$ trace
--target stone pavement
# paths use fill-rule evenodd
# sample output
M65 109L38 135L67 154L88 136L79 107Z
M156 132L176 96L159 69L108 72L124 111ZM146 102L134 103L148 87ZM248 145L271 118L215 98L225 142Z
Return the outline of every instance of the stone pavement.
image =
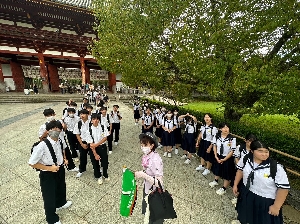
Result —
M0 105L0 211L0 223L19 224L25 224L46 223L39 184L38 172L34 171L27 163L29 158L32 144L38 140L38 127L45 122L42 112L44 108L53 108L57 114L57 118L60 118L65 103L45 103L43 104L28 104ZM140 170L142 154L139 147L138 135L141 131L141 126L135 126L132 109L118 101L123 118L121 125L120 141L118 146L113 146L113 154L109 156L109 170L110 182L99 185L94 178L91 163L89 162L87 170L80 179L75 178L75 173L66 171L67 199L74 202L69 209L58 211L62 224L105 224L114 223L139 224L143 223L143 215L141 215L142 185L142 180L138 180L138 200L132 216L128 218L120 217L119 212L119 203L121 191L122 171L123 164L133 170ZM205 177L194 170L198 163L194 157L191 164L185 165L180 158L182 151L181 149L178 155L168 158L163 157L164 167L164 182L166 187L173 195L175 209L179 218L172 220L166 220L165 223L188 224L226 224L236 217L236 213L230 201L233 196L230 188L225 195L220 196L215 193L215 189L211 189L208 184L213 178L212 173ZM161 155L163 150L158 150Z

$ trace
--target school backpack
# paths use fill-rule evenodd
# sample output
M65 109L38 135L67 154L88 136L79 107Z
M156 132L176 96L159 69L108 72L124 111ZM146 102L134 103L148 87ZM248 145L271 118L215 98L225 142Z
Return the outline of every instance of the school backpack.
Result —
M275 179L275 178L277 171L277 161L271 158L269 158L270 166L270 175L269 175L274 181ZM251 152L247 154L243 157L243 162L244 166L245 166L247 162L251 155L253 158L253 154Z
M56 166L57 164L57 159L53 148L52 145L48 139L47 138L43 140L46 144L49 150L53 161ZM34 147L35 147L40 143L42 142L40 141L36 142L35 142L32 147L31 150L30 154L31 153L32 154ZM60 139L58 141L60 142L61 148L63 152L63 145ZM40 171L40 169L33 168L37 171Z

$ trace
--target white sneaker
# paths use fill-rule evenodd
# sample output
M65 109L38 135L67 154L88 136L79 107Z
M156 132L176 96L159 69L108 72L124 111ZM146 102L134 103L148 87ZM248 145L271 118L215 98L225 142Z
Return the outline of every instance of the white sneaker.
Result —
M109 177L105 178L103 176L103 178L105 182L109 182L110 180L110 178Z
M219 195L224 195L226 192L227 191L223 189L225 188L221 188L219 189L215 192Z
M186 159L187 157L188 156L184 154L181 158L182 159Z
M62 209L66 209L72 205L72 201L67 201L66 204L58 208L56 208L56 211L58 211Z
M62 224L60 221L59 219L59 221L54 223L55 224Z
M109 151L109 155L112 154L112 151Z
M69 171L75 172L79 172L79 168L76 167L70 170Z
M168 153L166 152L164 152L163 156L166 157Z
M75 162L79 162L79 158L75 158L74 160Z
M201 174L205 176L207 175L211 172L209 171L211 170L205 169L203 173Z
M178 152L178 149L176 147L175 149L175 153L177 156Z
M205 170L205 167L201 165L199 165L196 169L196 171L200 171Z
M172 157L172 154L170 152L167 154L169 159L170 158Z
M212 189L214 187L218 185L219 185L217 181L216 183L215 179L214 181L210 182L209 185Z
M162 148L163 147L159 142L158 148Z
M184 163L184 164L188 164L192 162L191 161L190 159L186 159Z
M118 145L118 142L115 142L115 145Z
M101 185L103 184L103 180L101 176L98 180L98 184Z
M83 173L79 172L78 172L76 176L78 178L80 178L81 177Z
M233 205L237 204L237 198L235 196L231 201Z

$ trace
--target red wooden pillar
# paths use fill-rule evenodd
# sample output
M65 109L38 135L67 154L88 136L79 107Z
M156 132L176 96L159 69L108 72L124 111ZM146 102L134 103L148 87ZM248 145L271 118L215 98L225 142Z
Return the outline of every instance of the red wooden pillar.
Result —
M58 72L57 66L56 66L52 64L48 64L49 79L50 83L50 88L51 86L50 90L53 92L56 92L60 90L59 86L60 84Z
M108 76L109 84L109 88L112 93L116 93L116 74L112 73L109 73Z
M2 65L0 62L0 83L4 83L4 77L2 69Z
M14 81L15 85L15 90L18 92L23 92L25 87L24 75L22 67L19 63L12 61L10 61L10 64L12 73L12 77Z
M81 71L82 77L82 85L85 85L86 83L86 71L85 67L86 67L84 60L84 57L80 56Z
M85 65L85 69L86 83L87 83L91 84L90 75L90 69L86 66Z
M45 61L44 58L43 53L38 52L40 53L38 53L38 57L40 68L40 75L42 79L43 89L45 93L49 92L49 88L48 73L46 67Z

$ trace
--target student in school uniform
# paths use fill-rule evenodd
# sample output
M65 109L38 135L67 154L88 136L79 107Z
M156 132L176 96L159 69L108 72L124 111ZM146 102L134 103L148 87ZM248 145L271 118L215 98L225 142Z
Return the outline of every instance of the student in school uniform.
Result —
M185 131L183 135L183 142L182 146L183 150L183 156L180 158L185 159L186 159L184 163L187 164L191 163L192 152L193 153L197 152L196 151L195 146L195 136L197 121L196 117L193 116L188 113L185 115L183 115L179 116L179 119L185 119L186 124Z
M234 152L235 164L239 164L238 163L240 159L245 157L249 153L251 149L250 148L251 142L256 141L257 139L255 135L250 133L248 133L245 137L245 141L240 145L237 146L235 151ZM232 204L236 205L237 201L237 197L235 197L231 200ZM238 186L238 190L241 187L242 183L242 181L241 180ZM234 180L235 176L231 182L231 186L233 186ZM237 172L237 167L236 170Z
M100 118L101 124L105 126L108 132L107 141L108 148L109 150L109 154L112 154L112 143L113 139L111 134L112 126L111 120L109 114L107 113L107 109L106 107L102 107L100 110L101 114L100 112Z
M151 109L148 107L147 107L144 114L142 116L142 133L144 133L148 132L153 133L154 117L155 116L151 113Z
M79 161L80 161L79 167L79 171L77 175L75 176L79 178L86 170L87 160L87 155L89 150L89 146L87 142L89 138L89 135L90 121L88 117L89 113L90 112L84 109L80 111L80 120L76 123L74 127L73 134L75 134L79 144L78 143L78 148L80 153L80 157Z
M213 125L212 116L211 114L207 113L204 117L204 124L201 126L199 135L196 143L196 147L200 147L197 153L200 158L200 164L196 169L196 171L200 171L204 170L202 174L204 175L204 176L209 174L212 166L212 164L214 161L213 141L213 137L217 134L218 131L217 128Z
M67 167L68 171L71 171L78 172L78 169L75 164L73 160L71 152L65 140L65 132L63 131L66 127L62 120L58 120L62 125L63 129L60 133L60 135L59 137L62 142L65 143L66 148L64 148L67 160L68 160L68 164ZM43 112L44 117L45 115L46 122L40 126L38 133L40 141L42 141L47 137L48 133L48 132L46 129L46 125L51 121L56 120L55 117L55 112L53 109L49 108L50 109L45 109Z
M161 145L162 133L163 129L162 128L164 116L165 114L161 112L162 111L158 108L156 108L156 120L155 118L156 122L156 125L155 134L158 138L158 148L160 148L163 146Z
M88 98L84 97L83 100L82 104L80 106L80 110L85 109L86 109L85 106L87 103L88 105Z
M170 159L172 156L172 148L175 144L174 133L175 128L176 130L176 125L174 122L172 111L168 111L163 120L162 130L163 128L162 137L162 144L164 148L164 152L163 156L166 157L167 155Z
M94 173L94 177L98 180L98 184L102 184L104 178L104 181L109 181L108 172L107 174L108 168L108 159L106 143L108 132L106 127L100 123L100 119L98 114L94 113L91 116L91 121L92 125L89 128L89 130L87 140L88 145L90 152L90 157L93 167ZM100 170L100 160L101 162L101 166L103 169L103 176Z
M229 125L226 123L220 123L219 128L221 132L215 135L213 139L213 144L214 144L213 148L215 159L212 171L215 176L213 181L209 183L212 188L219 185L218 181L221 177L223 180L223 186L215 192L219 195L222 195L226 193L226 191L230 184L230 182L233 178L235 174L235 167L233 154L236 148L236 139L230 133Z
M151 133L147 132L148 133L143 133L139 135L141 147L143 154L142 162L143 170L135 172L135 178L143 178L144 180L143 198L150 193L151 192L151 188L154 184L154 187L159 187L158 180L163 187L163 164L162 160L160 156L156 151L158 144L157 138ZM158 219L160 220L153 221L149 218L149 224L161 224L165 221L162 219ZM142 204L142 214L145 214L147 206L146 201L143 199Z
M58 210L67 208L72 205L72 201L66 201L66 192L65 173L64 164L67 164L68 162L63 151L62 145L66 143L60 142L59 137L60 133L63 129L62 125L59 121L53 120L47 123L46 128L48 135L45 140L41 141L38 145L34 147L30 158L28 163L32 167L40 170L39 179L40 177L40 185L43 199L44 203L44 208L46 217L46 221L50 224L61 224L59 217L56 213ZM53 158L47 145L50 144L53 150ZM52 160L56 159L56 161Z
M90 121L91 119L91 115L93 111L93 106L89 104L86 105L86 111L87 109L89 113L88 118Z
M137 101L135 101L133 105L133 111L134 115L135 125L138 125L138 122L140 118L140 103Z
M76 135L73 133L75 125L80 119L79 117L75 116L76 110L73 108L68 108L67 111L68 115L64 120L65 125L66 125L65 129L67 134L67 137L71 152L72 152L72 158L76 159L75 160L75 161L79 161L78 156L77 149L78 151L78 141Z
M257 140L250 143L251 152L248 154L246 159L240 159L237 165L238 170L235 179L233 189L233 193L238 196L238 201L236 209L238 214L238 220L243 224L283 224L282 206L288 194L290 187L286 172L283 167L274 160L269 157L269 148L262 142ZM243 187L238 190L238 185L242 178ZM236 221L231 223L237 223Z
M115 132L115 136L114 141L115 145L118 145L119 138L120 124L121 119L122 121L122 116L118 109L119 109L119 106L117 105L113 105L113 111L111 111L110 116L111 124L112 122L111 136L113 139L113 135Z
M74 108L75 110L75 115L74 113L75 117L79 117L79 111L77 109L77 103L73 101L71 101L68 108ZM68 114L67 110L65 110L63 115L62 120L64 120L68 115Z
M178 154L178 150L179 148L182 144L182 136L181 132L180 123L183 121L179 120L178 109L174 109L173 113L174 117L173 116L176 127L176 128L174 131L175 146L175 150L174 151L176 155Z

